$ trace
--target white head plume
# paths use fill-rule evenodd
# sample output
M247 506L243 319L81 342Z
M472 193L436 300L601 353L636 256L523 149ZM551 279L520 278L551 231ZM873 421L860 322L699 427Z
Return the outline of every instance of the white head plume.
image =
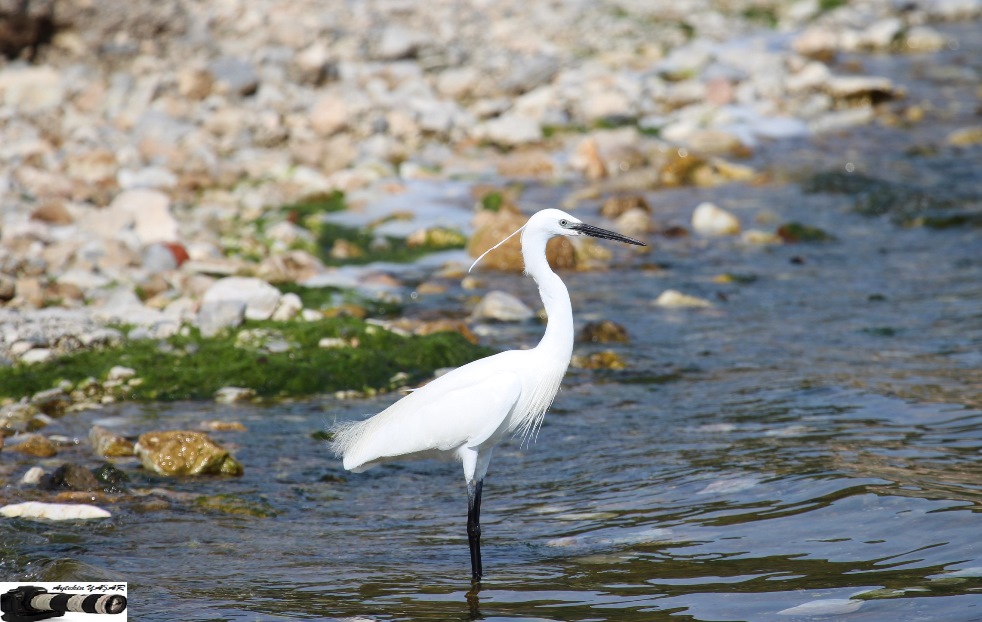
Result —
M468 270L469 274L477 264L488 254L502 245L517 234L524 230L527 225L527 223L508 236L490 248L479 256L473 263Z

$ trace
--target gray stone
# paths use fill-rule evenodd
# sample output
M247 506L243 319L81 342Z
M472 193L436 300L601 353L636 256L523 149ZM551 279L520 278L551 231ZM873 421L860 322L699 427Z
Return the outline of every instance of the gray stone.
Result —
M216 300L202 305L198 313L197 324L203 337L213 337L223 330L241 325L244 319L246 302L242 300Z
M281 297L277 306L271 317L273 321L287 321L293 319L300 313L303 308L303 303L299 296L294 293L287 293Z
M398 24L389 24L382 32L376 48L376 57L387 60L397 60L415 56L420 46L426 42L428 38L425 34L410 29Z
M490 292L480 301L472 314L472 318L482 320L490 320L504 322L518 322L530 320L535 316L534 312L518 298L504 291L495 290Z
M239 96L249 96L255 94L259 87L260 78L251 64L245 60L235 57L222 57L210 63L209 68L220 88L231 94Z
M473 131L477 139L489 141L504 146L514 146L541 140L543 135L539 123L534 119L514 114L507 114L485 122L475 127Z
M552 56L537 56L530 59L525 59L510 66L510 73L503 78L499 84L499 88L507 93L516 94L524 93L550 81L556 75L560 68L559 60Z
M279 290L260 279L247 277L226 277L215 282L205 293L202 299L202 312L208 306L221 301L236 301L244 304L244 318L252 320L266 320L270 318L279 303L282 295Z

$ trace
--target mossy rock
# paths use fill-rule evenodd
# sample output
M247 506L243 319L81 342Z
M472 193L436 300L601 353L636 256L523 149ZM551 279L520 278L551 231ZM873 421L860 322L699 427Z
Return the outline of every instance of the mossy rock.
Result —
M256 500L245 498L237 494L226 493L199 497L195 500L194 505L201 510L229 515L247 516L257 518L266 518L275 517L277 514L270 504L264 500Z
M450 332L404 337L357 319L340 317L311 322L247 322L242 329L276 328L297 348L278 353L244 350L235 346L237 331L230 331L208 340L192 329L188 336L177 336L161 341L149 340L131 341L117 347L76 353L44 363L0 368L0 398L20 398L54 386L64 379L76 385L93 376L104 380L112 366L123 365L136 370L141 382L117 387L114 394L117 399L162 401L211 399L217 390L226 386L248 387L264 398L292 397L345 390L367 390L390 389L391 380L399 371L408 374L410 383L430 377L436 369L461 365L492 353L487 349L472 344L459 334ZM336 337L359 342L357 348L325 349L317 346L324 337Z

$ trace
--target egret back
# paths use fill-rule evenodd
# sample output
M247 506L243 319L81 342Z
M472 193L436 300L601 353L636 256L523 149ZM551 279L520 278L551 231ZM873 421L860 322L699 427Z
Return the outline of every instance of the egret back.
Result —
M358 472L391 459L420 457L452 453L462 446L476 447L490 440L495 441L508 431L508 424L523 393L522 379L509 362L519 353L505 352L460 367L416 390L378 414L362 422L342 423L334 428L333 450L342 458L346 469Z

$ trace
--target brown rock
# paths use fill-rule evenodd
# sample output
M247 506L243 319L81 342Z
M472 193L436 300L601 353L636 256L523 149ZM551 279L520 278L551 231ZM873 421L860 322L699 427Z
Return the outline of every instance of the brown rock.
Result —
M476 258L524 225L529 219L523 215L501 212L495 214L485 211L480 215L485 224L478 227L468 243L467 250L470 255ZM516 272L524 271L524 264L521 254L520 234L513 237L482 259L481 265L486 269ZM551 239L547 246L547 257L551 266L555 269L572 269L577 265L573 246L568 239L560 237Z
M48 438L40 434L27 434L21 442L11 448L11 450L31 456L45 458L54 457L57 453L57 448Z
M614 219L633 209L640 209L647 213L651 213L651 207L643 196L637 195L610 196L603 204L600 211L600 215L606 218Z
M73 218L63 202L59 201L49 201L40 206L32 212L30 219L56 225L65 225L73 223Z
M456 332L462 335L470 342L474 344L479 343L477 338L464 321L460 320L446 319L441 319L422 323L413 330L414 334L421 335L427 335L440 332Z
M514 151L503 155L497 164L497 170L499 175L510 178L551 178L555 173L555 166L551 155L548 151L537 148L533 148Z
M67 172L69 176L87 184L99 184L114 183L119 166L113 153L107 149L97 149L77 154L67 160Z
M134 455L134 447L133 443L122 437L100 426L93 426L89 433L89 440L97 455L105 457L125 457Z
M240 422L236 421L206 420L201 423L202 429L212 431L230 431L243 432L247 431L246 426Z
M621 325L609 320L604 320L597 322L591 322L585 325L579 333L577 339L582 342L605 343L629 343L629 338L626 329Z
M187 68L180 73L178 77L178 91L185 97L192 100L200 101L208 97L211 93L214 86L214 78L211 72L206 69L198 68Z
M595 138L589 137L580 142L576 148L573 155L573 166L583 171L586 178L592 180L600 179L606 177L608 173L606 165L600 153L599 147Z
M215 443L205 433L192 431L156 431L141 435L135 447L135 452L140 458L144 468L165 476L181 476L205 474L216 474L241 476L243 472L242 465L234 459L228 451Z
M50 474L42 476L39 487L46 490L57 490L66 489L76 491L89 491L98 490L102 487L94 474L88 469L80 465L70 463L66 463Z
M611 369L615 370L624 369L628 366L616 352L608 351L597 352L586 356L578 355L572 357L571 366L575 368L588 369Z
M0 301L6 302L11 300L16 296L17 288L16 290L17 280L8 275L0 273Z
M44 303L44 292L41 287L41 281L36 277L30 276L18 279L15 288L18 296L14 299L22 306L38 308Z

